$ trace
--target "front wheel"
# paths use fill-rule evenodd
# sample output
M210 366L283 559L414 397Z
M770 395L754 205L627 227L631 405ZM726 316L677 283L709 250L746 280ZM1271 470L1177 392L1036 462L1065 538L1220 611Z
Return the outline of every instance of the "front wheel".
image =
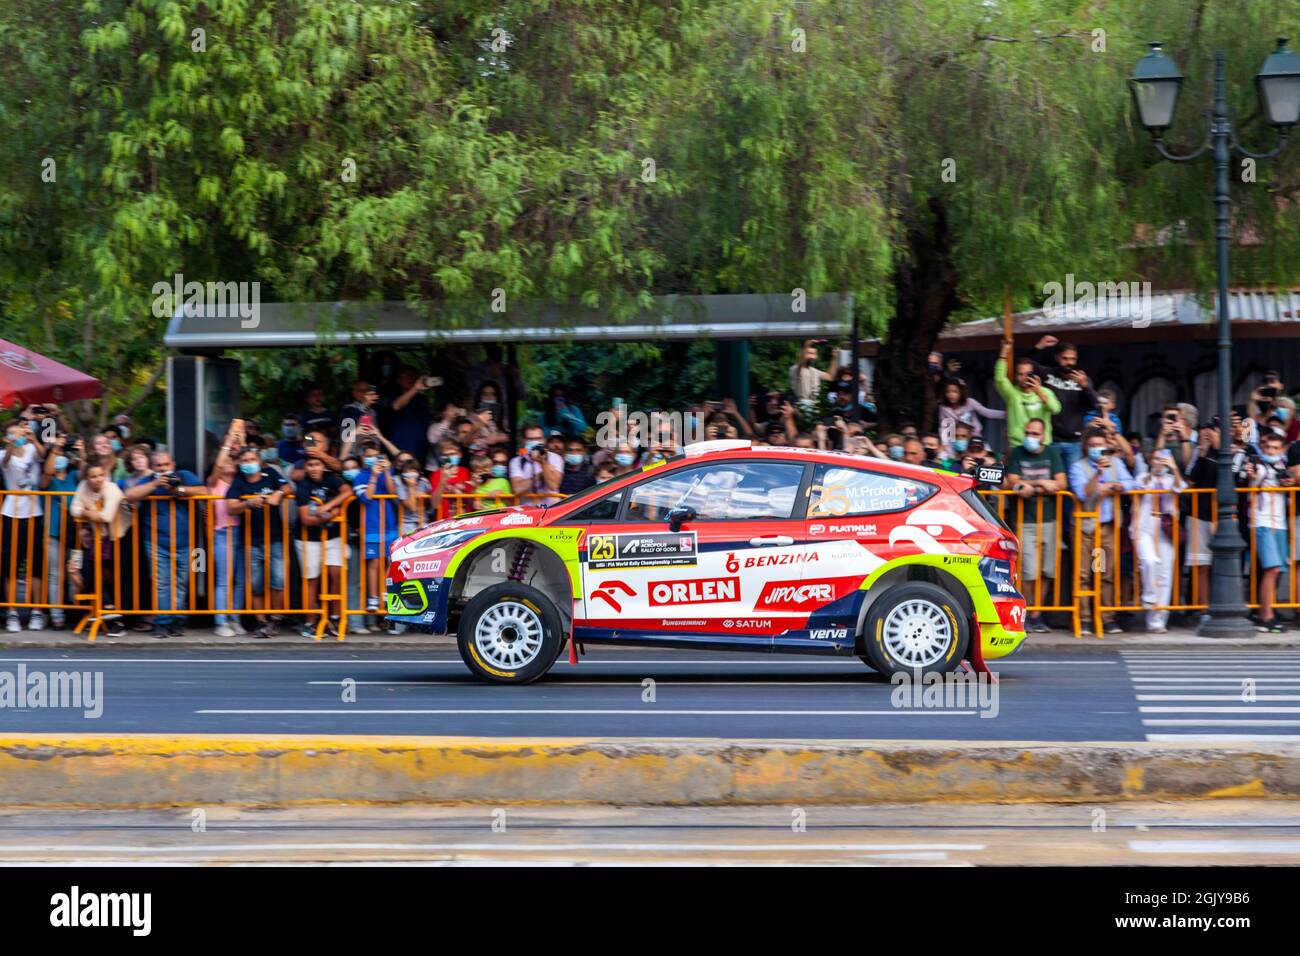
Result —
M913 582L892 587L872 604L866 620L865 649L868 664L887 677L900 672L916 673L945 672L953 669L964 659L970 638L970 625L953 596L941 587L923 582Z
M518 583L508 582L486 588L471 599L460 616L457 629L457 643L462 659L475 675L487 682L509 684L527 684L541 677L553 664L563 644L563 627L560 615L552 601L539 590Z

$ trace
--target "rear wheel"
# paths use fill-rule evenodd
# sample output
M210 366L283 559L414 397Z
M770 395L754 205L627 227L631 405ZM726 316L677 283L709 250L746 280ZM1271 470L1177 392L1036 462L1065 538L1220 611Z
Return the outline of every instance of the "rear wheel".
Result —
M901 672L915 673L944 672L954 669L965 658L970 636L970 625L955 598L943 588L924 582L912 582L892 587L873 603L867 617L864 642L867 664L886 676Z
M541 591L516 582L508 582L486 588L469 601L459 619L457 630L458 649L465 663L476 676L493 683L527 684L541 677L553 664L563 644L563 625L558 611L551 600Z

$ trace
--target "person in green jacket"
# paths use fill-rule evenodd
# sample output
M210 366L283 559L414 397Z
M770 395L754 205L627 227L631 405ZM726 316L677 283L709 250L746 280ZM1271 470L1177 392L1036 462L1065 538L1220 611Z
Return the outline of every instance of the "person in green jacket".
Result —
M1036 363L1025 356L1014 362L1014 382L1007 378L1007 367L1012 355L1013 345L1011 341L1004 341L994 369L994 385L1007 406L1007 428L1009 451L1023 444L1025 424L1033 418L1042 418L1045 424L1044 446L1052 444L1051 417L1061 411L1060 401L1051 390L1044 387L1035 371Z

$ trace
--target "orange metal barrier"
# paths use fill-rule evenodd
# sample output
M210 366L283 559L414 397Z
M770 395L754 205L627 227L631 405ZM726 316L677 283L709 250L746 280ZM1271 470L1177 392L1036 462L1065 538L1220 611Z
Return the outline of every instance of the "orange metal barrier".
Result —
M0 491L0 511L14 512L0 521L0 609L61 612L93 641L112 618L146 623L152 618L220 617L236 620L268 615L303 618L320 641L334 622L339 640L383 612L388 545L400 535L435 520L493 507L560 500L558 495L377 495L369 508L354 496L330 520L336 547L296 520L296 506L286 494L277 520L254 521L247 513L231 524L219 495L153 496L128 504L130 526L115 538L102 523L71 517L72 492ZM1195 611L1208 607L1208 538L1218 514L1214 489L1187 489L1177 492L1142 489L1116 495L1114 521L1103 524L1069 492L1027 497L1005 490L979 492L1022 541L1019 581L1030 611L1070 613L1078 636L1083 621L1101 622L1114 612ZM1297 489L1240 489L1242 533L1248 543L1244 565L1249 607L1259 607L1260 574L1250 518L1261 495L1284 496L1287 529L1296 528ZM1296 536L1288 529L1289 559L1279 582L1275 608L1300 608ZM48 519L56 511L61 515L56 529Z

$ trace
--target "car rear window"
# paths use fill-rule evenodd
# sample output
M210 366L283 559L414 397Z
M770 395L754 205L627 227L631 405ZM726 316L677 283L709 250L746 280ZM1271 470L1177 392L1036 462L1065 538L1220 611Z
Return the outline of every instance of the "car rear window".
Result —
M937 492L937 487L921 480L890 475L850 466L818 464L809 493L808 518L815 518L866 515L904 510L921 503Z
M1010 531L1008 526L988 504L983 497L973 488L972 488L960 493L960 497L976 511L984 519L1005 530Z

